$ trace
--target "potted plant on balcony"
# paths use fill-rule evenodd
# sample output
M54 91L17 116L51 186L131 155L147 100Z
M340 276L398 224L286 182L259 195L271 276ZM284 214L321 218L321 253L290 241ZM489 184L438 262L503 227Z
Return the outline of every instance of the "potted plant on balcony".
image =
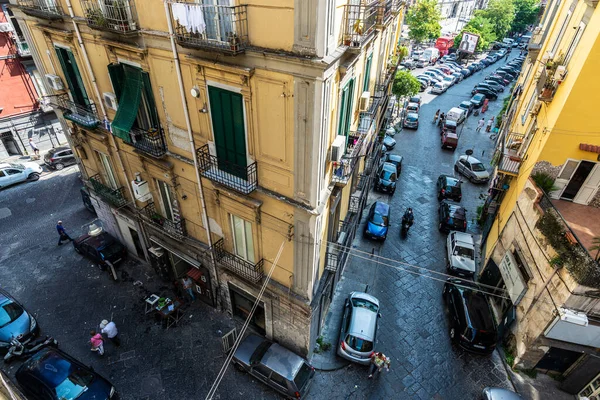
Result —
M100 9L91 9L86 12L86 18L88 22L88 24L95 26L106 28L108 26L108 22Z
M130 17L129 17L127 0L112 0L112 5L113 9L114 21L117 24L114 24L113 29L123 32L128 32L135 29L135 24L132 22L130 22Z
M232 32L227 32L227 36L231 51L237 51L239 47L239 39L236 33Z
M350 46L351 42L351 35L347 34L345 34L344 37L343 42L345 46Z
M163 226L164 222L164 218L159 214L155 212L155 213L152 214L151 217L152 222L158 225Z

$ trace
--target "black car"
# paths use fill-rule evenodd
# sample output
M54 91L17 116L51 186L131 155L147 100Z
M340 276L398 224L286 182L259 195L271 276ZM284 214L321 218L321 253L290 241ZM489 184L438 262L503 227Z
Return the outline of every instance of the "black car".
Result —
M385 162L380 165L377 173L377 177L375 183L375 190L382 192L387 192L393 195L396 189L397 176L396 165L389 163Z
M473 96L470 101L474 106L474 108L478 109L479 108L482 106L486 97L484 94L480 93L478 93Z
M399 155L395 154L388 153L387 152L385 157L384 162L393 164L396 166L396 170L398 175L401 173L402 169L402 165L403 157Z
M62 351L54 348L45 348L36 353L21 365L16 374L17 381L27 394L29 399L42 400L70 399L85 400L107 400L116 397L116 390L110 382L83 364Z
M455 201L460 202L462 198L461 181L451 176L445 175L440 175L438 178L436 186L437 186L437 196L438 200L446 199L450 199Z
M478 89L487 89L492 91L496 94L498 94L499 90L492 86L486 83L481 82L483 83L478 83L474 88L471 93L472 95L476 94Z
M438 210L439 225L438 227L440 231L448 233L449 231L453 230L465 232L467 227L466 210L458 204L447 200L442 200Z
M497 93L505 91L504 90L504 86L495 81L489 80L485 80L483 83L488 85L492 87Z
M498 97L497 93L491 89L476 87L472 92L472 94L481 94L485 95L485 97L490 99L491 100L496 100Z
M89 190L87 187L83 186L80 190L80 191L84 205L91 213L96 214L96 211L94 206L91 200L91 198Z
M25 310L23 306L15 299L6 292L0 289L0 355L5 355L8 351L11 345L11 339L19 337L21 342L25 342L33 338L39 334L39 328L35 318Z
M486 80L491 80L496 82L504 86L507 86L509 82L509 81L498 75L494 74L486 78Z
M467 350L478 353L489 354L493 352L496 347L497 339L497 328L489 301L487 297L476 283L450 277L443 286L443 296L448 308L450 322L449 335L452 340Z
M466 111L467 118L470 114L471 114L474 108L474 104L469 101L464 101L459 104L458 108L460 108Z
M460 72L465 78L471 75L472 73L472 71L467 68L464 68L460 70Z
M503 70L497 70L495 73L495 75L497 75L510 82L511 81L516 77L514 76L508 72Z
M52 169L61 170L65 167L76 163L75 157L69 146L63 146L50 149L44 156L44 162L48 167Z
M416 67L416 62L412 60L407 60L405 61L404 61L399 65L403 66L409 70L415 69Z
M107 232L103 232L98 235L92 236L85 234L72 241L77 252L93 260L102 268L106 268L106 261L108 261L112 264L115 265L124 260L127 255L127 251L125 247L108 233Z

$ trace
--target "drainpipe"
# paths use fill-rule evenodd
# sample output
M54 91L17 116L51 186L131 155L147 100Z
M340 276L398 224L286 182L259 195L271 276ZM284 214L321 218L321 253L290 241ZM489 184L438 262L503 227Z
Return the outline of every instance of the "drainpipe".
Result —
M95 76L92 69L87 52L84 45L78 26L75 20L75 16L72 7L71 0L65 0L67 5L68 11L72 21L79 45L81 49L83 56L92 84L99 105L102 113L103 119L102 123L106 123L108 120L106 112L98 87ZM119 166L125 180L125 185L133 202L135 198L130 184L115 140L112 134L108 134L111 146L116 150L115 152Z
M178 82L186 125L188 133L188 138L193 159L196 177L199 187L199 193L202 209L202 220L207 234L208 246L212 248L212 241L208 218L205 197L204 199L203 187L199 170L198 160L194 141L187 101L184 88L182 75L175 40L175 36L168 1L164 1L164 6L168 25L169 35ZM209 251L211 262L215 272L215 276L217 280L217 302L218 300L218 289L220 286L213 251Z

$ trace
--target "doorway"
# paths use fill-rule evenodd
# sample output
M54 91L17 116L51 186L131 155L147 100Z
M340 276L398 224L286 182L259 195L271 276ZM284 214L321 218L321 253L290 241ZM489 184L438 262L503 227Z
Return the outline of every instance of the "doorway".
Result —
M588 161L581 161L570 180L562 194L561 199L572 201L575 197L581 188L588 177L593 168L595 167L596 163Z
M132 241L136 250L137 255L139 258L144 259L145 258L143 249L138 232L130 227L128 227L128 229L132 239Z
M582 356L582 352L576 352L551 346L548 351L534 368L541 370L557 372L561 374L565 372L568 368Z
M251 296L233 289L230 284L230 297L233 315L245 321L248 317L256 299ZM256 331L263 336L266 334L265 313L262 303L259 303L250 321L250 326Z
M9 156L19 155L23 155L22 154L14 139L12 132L8 131L7 132L3 132L0 134L0 138Z

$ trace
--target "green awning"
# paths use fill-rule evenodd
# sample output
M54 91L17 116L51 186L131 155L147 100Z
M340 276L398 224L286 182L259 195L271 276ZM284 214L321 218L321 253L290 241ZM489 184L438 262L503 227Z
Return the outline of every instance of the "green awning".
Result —
M124 66L124 74L125 78L121 92L118 109L115 117L112 123L112 130L114 135L121 138L124 142L131 143L130 131L137 117L143 85L142 70L134 67Z

